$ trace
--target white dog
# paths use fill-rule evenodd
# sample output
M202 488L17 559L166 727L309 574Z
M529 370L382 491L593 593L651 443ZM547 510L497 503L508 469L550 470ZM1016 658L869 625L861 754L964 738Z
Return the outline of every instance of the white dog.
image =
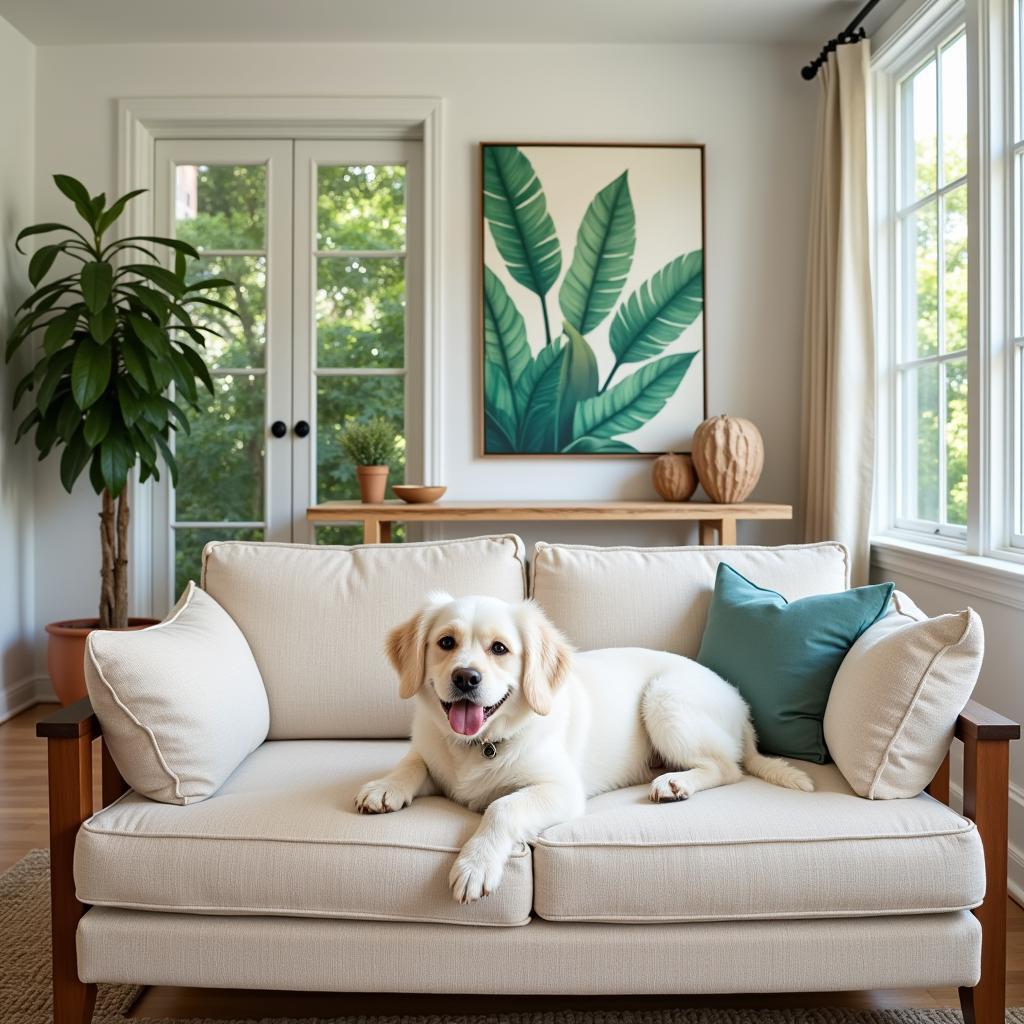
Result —
M387 654L400 676L400 696L417 699L410 750L388 776L365 784L356 798L356 809L367 814L397 811L419 796L438 792L484 815L478 829L461 850L449 877L455 899L471 903L496 889L510 854L544 829L582 814L587 796L648 781L654 764L676 768L652 779L651 801L683 801L699 791L740 781L742 770L778 786L808 791L814 787L806 774L783 760L759 755L748 707L736 689L713 672L682 656L640 649L609 649L577 654L531 600L513 606L493 598L433 594L426 608L388 635Z

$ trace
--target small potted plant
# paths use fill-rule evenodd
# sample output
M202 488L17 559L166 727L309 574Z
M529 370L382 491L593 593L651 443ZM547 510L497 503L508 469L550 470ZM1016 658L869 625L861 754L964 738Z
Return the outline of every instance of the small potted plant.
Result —
M137 464L140 482L158 477L162 463L176 482L177 469L170 442L172 430L189 429L187 409L199 410L198 381L212 393L213 384L202 354L207 329L191 319L200 303L234 312L201 292L230 286L230 280L208 278L188 283L185 259L199 254L182 240L150 236L104 241L130 201L146 190L132 191L108 205L104 194L92 196L82 183L66 175L54 175L54 182L80 215L82 224L41 223L22 230L15 243L36 235L57 235L59 240L38 246L29 261L28 278L35 291L18 307L18 318L5 342L7 363L30 338L34 342L31 367L14 389L15 409L31 394L31 407L17 429L16 440L32 433L41 459L61 447L60 480L69 493L83 472L100 498L101 582L98 618L49 623L48 666L57 696L66 704L85 696L84 657L86 636L93 629L140 628L157 620L128 618L128 482ZM175 253L174 270L162 266L153 250L163 247ZM60 257L62 276L42 283Z
M393 425L384 417L376 417L368 421L351 423L341 434L340 445L355 465L362 502L367 503L377 503L384 500L389 470L389 460L393 457L396 443L396 435Z

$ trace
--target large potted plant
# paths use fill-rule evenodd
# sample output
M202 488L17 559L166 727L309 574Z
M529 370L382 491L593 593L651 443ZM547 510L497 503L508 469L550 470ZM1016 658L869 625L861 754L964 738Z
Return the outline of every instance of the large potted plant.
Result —
M108 205L104 194L92 196L82 183L67 175L54 175L55 185L72 202L83 224L40 223L22 230L15 243L20 253L23 239L44 234L57 237L34 250L27 273L34 292L23 302L5 348L7 363L27 340L34 339L32 366L15 387L14 408L30 396L31 408L17 429L16 441L32 433L41 459L61 447L60 479L68 493L83 472L100 498L101 585L98 618L49 623L48 667L58 696L64 704L84 696L84 644L92 628L138 628L154 620L129 619L127 587L129 506L128 481L137 463L140 481L159 479L161 462L176 481L177 470L170 442L170 430L189 430L187 409L198 410L198 381L212 393L213 384L202 354L207 328L194 320L188 311L200 303L232 311L202 292L231 284L223 279L187 280L185 259L199 254L183 240L139 235L105 241L130 202L145 190L132 191ZM161 264L156 251L174 251L173 270ZM61 276L44 283L59 258Z

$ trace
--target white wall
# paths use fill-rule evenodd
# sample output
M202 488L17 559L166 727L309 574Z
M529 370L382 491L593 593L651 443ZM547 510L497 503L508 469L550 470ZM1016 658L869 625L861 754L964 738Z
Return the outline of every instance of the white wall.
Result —
M981 675L974 696L982 703L1019 722L1024 721L1024 689L1021 685L1021 674L1024 661L1024 611L1021 607L1022 594L1015 598L1015 606L950 585L936 584L933 572L927 572L927 579L909 572L897 572L874 565L871 574L872 581L893 580L898 588L911 595L924 611L932 615L972 606L982 619L985 633L985 656ZM1024 743L1011 743L1009 828L1010 844L1009 881L1011 890L1018 902L1024 902ZM959 798L962 774L959 759L959 744L954 743L953 792Z
M0 721L36 699L32 647L33 546L31 513L32 503L33 452L30 442L14 447L15 427L25 413L16 416L11 409L12 388L24 371L26 354L9 367L0 368ZM6 335L13 322L14 311L26 292L26 259L15 252L14 241L19 229L32 222L34 187L33 165L34 139L35 47L0 17L0 136L4 141L0 149L0 338Z
M801 317L808 185L816 90L799 80L803 50L766 46L540 46L151 45L98 47L42 47L38 54L37 214L41 219L62 211L62 202L48 178L56 170L74 173L94 189L115 188L116 129L114 103L117 97L193 95L425 95L445 98L443 317L444 431L443 475L451 497L651 497L649 461L482 460L477 456L478 304L479 271L477 149L479 140L696 141L707 144L707 290L709 411L749 415L763 430L769 459L756 498L790 503L797 496ZM38 620L92 612L97 571L95 498L84 485L67 501L51 462L37 473L37 508ZM640 538L662 543L689 539L687 529L566 526L530 530L530 535L612 542ZM775 544L796 538L796 526L783 523L744 526L741 538Z

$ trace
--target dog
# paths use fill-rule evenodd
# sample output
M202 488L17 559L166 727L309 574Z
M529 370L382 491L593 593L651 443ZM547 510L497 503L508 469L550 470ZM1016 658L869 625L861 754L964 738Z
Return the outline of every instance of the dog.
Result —
M498 888L508 857L546 828L582 815L588 796L649 781L654 763L673 767L650 781L649 798L655 802L683 801L704 790L740 781L743 771L780 787L813 791L810 777L784 760L759 754L748 705L733 686L712 671L683 656L643 649L609 649L577 653L532 600L513 605L490 597L454 597L435 592L421 611L388 634L386 652L399 677L400 697L416 700L410 750L387 776L366 783L357 794L356 809L363 813L397 812L418 797L439 793L483 815L480 825L461 850L448 877L454 898L463 904L479 900Z

